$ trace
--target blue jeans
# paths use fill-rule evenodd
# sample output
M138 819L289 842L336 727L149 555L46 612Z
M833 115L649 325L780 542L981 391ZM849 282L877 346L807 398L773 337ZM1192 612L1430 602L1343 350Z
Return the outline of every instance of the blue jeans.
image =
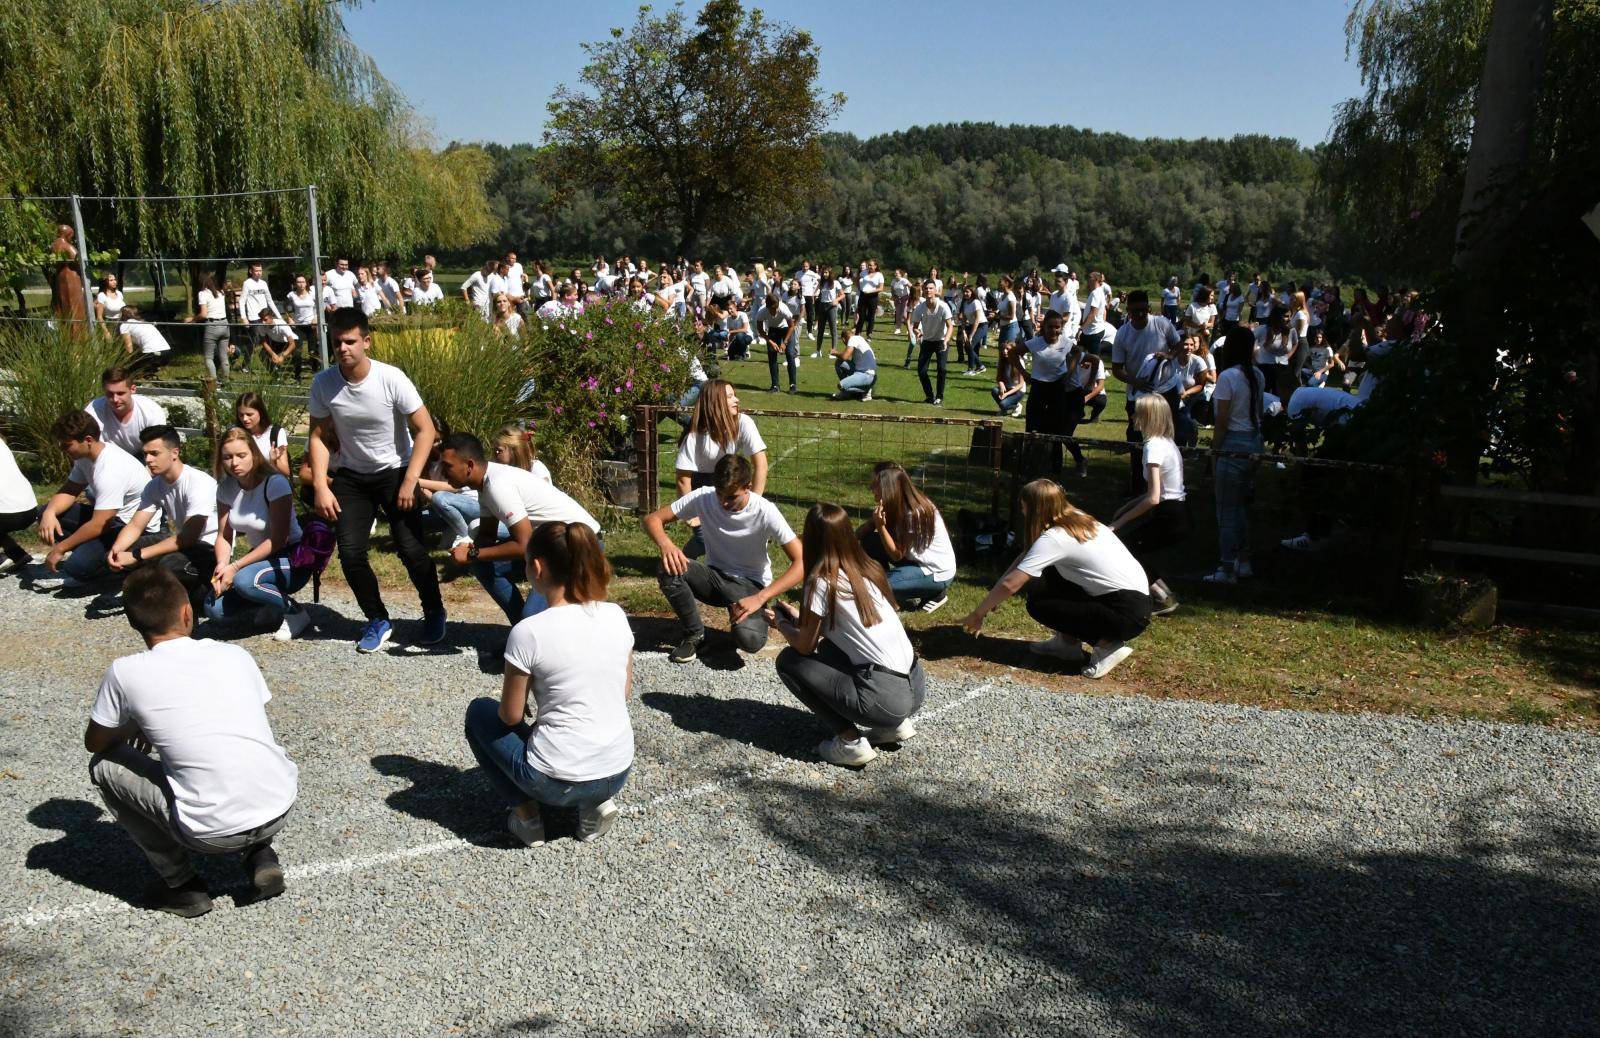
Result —
M1023 337L1022 333L1023 329L1020 323L1016 321L1011 321L1001 327L999 341L1001 345L1015 341L1021 341Z
M991 395L995 400L1000 413L1006 413L1016 408L1024 400L1025 392L1021 389L1002 395L1001 389L998 385L991 388Z
M942 596L952 582L935 580L919 566L913 563L902 563L890 567L887 572L888 581L897 601L903 605L934 600Z
M978 368L981 364L981 351L987 340L989 325L985 323L977 326L970 335L967 348L967 359L969 368Z
M1249 531L1248 508L1252 495L1253 459L1220 457L1216 459L1214 489L1219 535L1220 558L1225 566L1234 566L1247 544ZM1259 432L1235 432L1226 433L1219 449L1256 454L1264 450Z
M842 394L848 394L860 398L875 385L876 375L875 370L865 372L854 372L839 378L839 389Z
M549 606L545 597L530 587L525 600L516 583L516 579L525 573L525 565L519 560L476 561L472 566L473 573L488 594L502 610L513 625L521 619L538 614Z
M65 574L77 580L87 582L109 574L107 559L111 546L125 524L114 516L107 523L99 537L77 545L68 555L60 567ZM58 517L64 536L72 534L91 519L95 509L81 502L73 505Z
M703 383L693 383L685 392L678 402L679 409L687 410L693 408L701 394L703 387Z
M471 537L470 522L480 517L480 507L477 497L458 492L437 491L433 493L429 505L429 509L435 520L446 528L454 540Z
M273 609L280 615L287 610L289 597L300 590L310 581L310 570L293 570L286 557L280 555L245 566L236 572L233 584L220 598L213 592L208 593L205 604L206 615L216 621L258 609Z
M465 714L464 729L470 749L492 785L508 806L515 807L530 799L557 808L591 808L616 796L626 783L631 767L609 777L581 782L569 782L540 773L528 762L526 748L534 727L524 723L509 727L499 718L499 701L485 697L470 701Z

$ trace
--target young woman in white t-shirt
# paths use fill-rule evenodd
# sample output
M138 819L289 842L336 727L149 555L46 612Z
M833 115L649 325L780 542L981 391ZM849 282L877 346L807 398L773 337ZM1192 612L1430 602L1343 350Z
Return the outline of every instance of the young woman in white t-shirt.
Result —
M1296 386L1298 362L1303 354L1288 311L1280 306L1274 306L1265 322L1255 329L1254 361L1266 379L1266 388L1286 402Z
M706 382L697 398L689 427L682 440L674 463L679 498L700 487L713 485L716 462L728 454L739 454L749 459L754 473L752 489L758 496L764 493L768 472L768 457L765 444L753 419L740 413L736 388L727 380L715 379ZM695 531L683 549L688 558L699 558L705 553L697 522L690 522Z
M1242 325L1227 332L1218 359L1219 374L1212 400L1214 422L1213 451L1223 452L1215 460L1214 494L1219 533L1220 564L1218 570L1204 578L1207 582L1230 584L1252 575L1248 551L1248 509L1255 461L1249 456L1263 451L1261 425L1266 393L1265 378L1252 361L1257 345L1256 335Z
M1182 454L1175 440L1175 425L1169 402L1160 395L1148 393L1135 400L1133 423L1144 438L1142 458L1147 492L1125 503L1109 524L1143 568L1150 581L1150 593L1153 603L1152 615L1166 615L1178 609L1178 600L1152 563L1152 556L1160 550L1182 541L1192 530L1185 490Z
M871 490L875 503L872 515L859 531L866 554L885 569L891 589L902 606L932 612L946 604L946 593L956 574L956 557L944 520L936 505L916 487L905 469L898 462L886 461L875 464Z
M468 745L496 792L508 806L507 829L526 846L541 846L547 839L543 808L578 811L576 838L586 843L609 832L619 813L613 799L626 783L633 762L634 744L627 702L631 695L633 635L622 608L605 600L611 572L596 535L586 524L549 521L533 530L525 553L529 582L548 602L548 608L515 624L505 650L505 671L500 699L478 698L468 705L464 722Z
M926 693L922 667L898 617L893 593L882 568L865 554L844 508L827 502L815 504L807 514L801 539L806 568L800 610L780 601L765 613L769 625L790 643L775 663L779 678L792 693L826 723L834 735L818 745L818 754L830 763L860 767L876 757L875 745L902 742L916 734L911 718L921 707Z
M108 272L102 278L100 288L95 295L94 304L96 316L108 338L112 336L120 319L121 312L126 305L125 297L120 289L117 275Z
M274 639L288 642L309 627L309 615L291 598L312 578L310 570L291 566L291 551L301 538L301 530L295 515L292 489L287 478L273 469L248 431L236 426L224 432L218 448L223 479L217 490L218 529L215 544L217 562L204 610L213 621L250 613L253 626L274 632ZM247 550L235 560L236 545L243 541Z
M234 407L235 424L250 434L256 443L259 451L268 461L271 468L287 478L291 470L288 448L288 431L272 423L267 403L261 394L252 391L241 393L236 399ZM223 476L219 447L218 477Z
M1038 577L1042 583L1030 591L1027 604L1028 615L1056 633L1049 639L1029 645L1031 651L1082 665L1081 675L1098 680L1132 654L1128 642L1148 628L1151 606L1148 577L1113 531L1071 504L1059 485L1046 478L1025 484L1020 494L1026 541L1031 545L962 624L970 634L978 634L987 615ZM1093 647L1088 655L1083 652L1084 642Z
M230 330L227 318L227 295L217 288L214 275L207 273L201 275L196 312L190 320L204 322L202 337L203 357L209 376L214 379L220 378L225 381L229 375L230 339Z

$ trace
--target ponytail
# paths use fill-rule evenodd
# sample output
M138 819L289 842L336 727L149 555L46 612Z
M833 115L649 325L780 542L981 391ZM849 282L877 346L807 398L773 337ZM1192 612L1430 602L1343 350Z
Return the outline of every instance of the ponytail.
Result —
M539 559L543 562L552 581L562 586L566 599L576 604L605 600L612 571L594 531L585 524L548 521L537 527L530 538L527 549L527 560Z

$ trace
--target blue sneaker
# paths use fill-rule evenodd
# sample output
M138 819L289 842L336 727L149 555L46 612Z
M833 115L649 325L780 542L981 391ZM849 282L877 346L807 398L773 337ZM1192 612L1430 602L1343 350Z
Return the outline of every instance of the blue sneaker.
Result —
M392 625L388 619L375 619L368 622L364 628L356 647L358 652L365 653L371 653L381 650L389 641L392 634Z
M425 613L422 623L422 630L417 644L424 645L437 645L445 639L447 614L443 609L436 613Z

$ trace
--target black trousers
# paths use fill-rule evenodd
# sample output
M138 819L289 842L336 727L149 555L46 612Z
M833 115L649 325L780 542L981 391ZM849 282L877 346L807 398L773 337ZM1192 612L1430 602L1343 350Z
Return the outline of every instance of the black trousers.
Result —
M1084 408L1081 389L1059 380L1052 382L1034 381L1030 388L1025 420L1025 431L1049 435L1073 436L1083 417ZM1059 472L1062 467L1061 444L1051 444L1051 471ZM1083 451L1076 443L1068 443L1067 448L1080 466L1084 461Z
M1064 578L1051 566L1046 569L1041 579L1042 584L1028 596L1027 607L1028 614L1042 625L1066 636L1069 642L1076 640L1094 645L1104 641L1128 642L1147 629L1150 621L1151 601L1147 592L1121 590L1093 597L1076 584Z
M1184 540L1193 529L1186 500L1165 500L1118 533L1124 544L1140 563L1152 584L1164 578L1152 562L1152 556L1163 548Z
M879 305L879 292L874 292L860 294L858 304L858 311L854 326L855 334L862 334L870 340L874 332L876 317Z
M0 551L18 565L22 565L31 561L31 555L10 534L26 529L34 525L39 515L37 508L15 513L0 514Z
M368 557L370 532L375 516L381 512L387 520L396 542L397 552L419 596L424 612L431 615L444 611L436 570L425 546L421 507L402 512L397 503L397 493L405 471L399 467L366 474L342 468L331 476L331 489L341 509L335 528L341 568L367 620L388 619L388 613Z
M204 616L204 602L210 590L210 582L216 567L216 555L214 546L198 540L194 545L159 556L150 563L170 572L185 589L196 618ZM134 546L143 549L166 539L170 535L163 533L145 533L134 542Z
M942 399L945 391L947 375L947 358L948 350L946 342L942 340L922 340L918 362L918 375L927 400ZM937 358L937 393L928 376L929 361Z

